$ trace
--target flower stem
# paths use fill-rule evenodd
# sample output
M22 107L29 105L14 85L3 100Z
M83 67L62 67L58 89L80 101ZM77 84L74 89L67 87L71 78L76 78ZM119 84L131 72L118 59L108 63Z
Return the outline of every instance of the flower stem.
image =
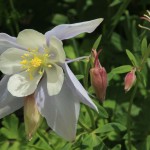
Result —
M87 64L87 66L85 72L84 80L83 83L84 81L84 86L87 91L88 89L88 81L90 66L90 59ZM86 109L89 115L93 129L95 126L95 124L94 117L91 110L88 106L85 106Z
M127 117L127 127L128 141L128 150L131 150L131 136L130 132L131 128L131 112L134 98L137 90L138 84L136 83L132 94L130 100L128 110L127 114L128 112Z
M83 57L74 58L76 59L71 59L66 61L67 64L74 62L83 60L84 59L89 59L89 56L81 56Z
M74 50L76 57L79 57L79 49L75 39L71 39L73 44ZM83 68L82 65L77 66L79 67L80 72L84 73L83 72Z

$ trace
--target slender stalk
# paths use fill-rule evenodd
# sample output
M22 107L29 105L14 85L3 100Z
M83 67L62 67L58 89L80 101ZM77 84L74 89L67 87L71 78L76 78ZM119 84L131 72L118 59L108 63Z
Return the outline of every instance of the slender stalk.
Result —
M115 15L113 16L112 21L112 26L108 32L108 36L109 38L115 28L120 19L120 18L128 6L131 1L132 0L124 0L122 4Z
M137 90L138 84L137 82L134 88L133 92L131 96L128 108L128 110L127 114L128 112L127 117L127 127L128 141L128 150L131 150L131 144L132 146L131 140L131 136L130 132L131 128L131 112L134 98Z
M77 44L75 39L71 39L73 44L74 50L76 57L79 57L79 53ZM83 72L83 68L82 65L78 65L80 72L84 73Z
M19 31L18 17L18 14L16 14L16 11L17 12L14 6L13 0L8 1L10 2L10 5L13 13L15 13L15 18L14 16L12 19L16 30L17 35ZM17 15L17 17L16 19L16 15Z
M85 72L84 80L83 83L84 81L84 86L87 91L88 89L88 81L90 66L90 59L89 62L88 61L87 66ZM94 117L91 110L88 106L85 106L86 109L89 115L93 129L95 126L95 124Z
M74 58L76 59L71 59L66 61L67 64L74 62L83 60L84 59L89 59L89 56L81 56L83 57Z
M84 80L83 83L84 81L84 86L87 91L88 89L88 80L90 67L90 60L89 60L86 67L85 72Z

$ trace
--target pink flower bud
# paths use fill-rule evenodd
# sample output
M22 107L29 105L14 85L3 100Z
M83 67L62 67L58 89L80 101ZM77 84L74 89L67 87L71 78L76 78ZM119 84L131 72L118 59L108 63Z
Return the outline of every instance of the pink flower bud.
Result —
M41 121L41 116L38 110L37 106L35 102L34 95L32 95L34 94L30 95L26 97L25 96L24 105L24 117L25 125L26 133L28 137L29 141L31 139L34 133L35 133L39 126Z
M133 70L132 70L128 73L126 75L124 81L125 87L124 88L126 92L129 91L134 84L136 80L135 70L136 71L134 68Z
M94 67L92 69L91 67L90 73L91 79L91 83L95 91L97 98L102 101L105 99L107 84L107 74L105 68L101 66L99 61L98 59L99 51L97 54L96 50L93 50L93 55L95 59L94 63Z

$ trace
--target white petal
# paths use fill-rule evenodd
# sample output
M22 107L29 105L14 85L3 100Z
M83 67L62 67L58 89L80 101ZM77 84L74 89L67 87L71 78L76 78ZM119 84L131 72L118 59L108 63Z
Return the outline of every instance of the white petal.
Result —
M0 55L2 53L9 48L14 47L22 49L26 49L24 48L18 44L16 42L16 38L14 37L12 37L4 33L0 33Z
M37 84L38 84L42 76L38 73L36 73L32 80L29 77L29 76L28 72L24 71L25 72L22 72L18 74L16 74L10 77L10 79L9 79L7 87L8 87L8 91L14 96L18 97L22 97L27 96L33 93L34 93L35 89L37 88Z
M11 48L9 49L8 49L4 52L1 54L0 61L0 69L3 73L8 75L16 73L21 71L24 69L20 66L23 66L20 64L21 60L21 56L26 53L29 53L26 51L15 48Z
M61 63L65 62L66 57L65 54L63 47L63 46L62 42L58 39L56 37L52 36L50 39L49 50L50 48L50 61L53 62L61 62Z
M89 21L79 23L71 24L65 24L56 26L56 27L49 31L45 33L47 41L49 41L50 37L52 36L56 36L57 38L61 40L66 39L72 38L73 37L77 35L85 32L89 33L93 32L96 28L103 20L104 19L100 18L98 19L97 19Z
M74 93L74 92L69 86L66 80L65 81L63 85L62 89L58 95L53 96L49 96L47 91L46 84L46 80L47 79L43 78L38 87L35 94L35 98L37 102L37 105L41 114L45 117L48 124L56 133L67 140L71 141L75 139L77 122L79 114L80 107L78 99Z
M57 65L53 65L53 66L47 69L46 68L47 80L47 86L48 92L50 96L55 95L59 93L62 87L64 80L64 76L63 69Z
M17 43L27 48L36 49L44 46L45 44L46 46L46 40L44 35L34 30L30 29L26 29L22 31L18 34L17 41Z
M17 110L23 106L23 98L21 98L15 97L10 94L7 89L7 84L9 77L10 76L3 76L5 77L1 80L0 85L0 119L12 113Z
M96 110L97 111L98 111L97 106L96 106L88 95L87 92L81 84L77 79L70 69L66 63L64 64L62 64L62 66L64 70L65 77L66 77L70 85L70 88L72 88L75 94L76 93L79 97L79 98L81 101L83 103Z

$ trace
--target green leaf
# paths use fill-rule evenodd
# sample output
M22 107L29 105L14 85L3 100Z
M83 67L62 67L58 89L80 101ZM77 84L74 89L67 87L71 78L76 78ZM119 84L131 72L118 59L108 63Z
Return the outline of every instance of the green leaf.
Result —
M128 141L125 141L125 145L127 150L129 150L128 147ZM137 149L136 149L134 145L131 145L131 150L139 150ZM143 150L145 150L144 148ZM147 148L146 150L148 150Z
M100 35L95 42L93 46L93 49L97 49L101 41L102 35Z
M122 145L118 144L116 146L111 149L112 150L121 150L121 146Z
M9 150L20 150L21 149L20 146L21 143L17 141L13 143L9 148Z
M120 74L128 72L132 70L133 66L129 65L124 65L113 69L111 72L115 74Z
M97 128L94 132L95 133L103 133L115 131L117 132L120 131L118 132L122 131L125 131L126 129L127 128L119 123L109 123L107 124L106 124L102 127Z
M144 57L145 51L147 51L147 39L145 37L142 41L141 46L142 57L143 55Z
M98 103L97 107L99 111L99 116L102 118L108 118L109 117L107 112L104 107L103 107L99 104Z
M63 150L71 150L72 148L72 144L71 143L67 143L63 148L60 149Z
M119 0L114 0L109 6L109 7L113 7L121 3L123 1Z
M148 57L150 56L150 44L149 44L147 49L143 55L144 55L143 58L143 62L146 62Z
M4 127L2 127L0 131L1 131L2 134L6 137L10 139L19 139L19 132L18 127L19 121L17 117L13 114L9 116L8 116L3 119L2 123Z
M84 78L84 75L76 75L76 77L79 81L80 80Z
M55 14L52 19L52 23L56 25L66 23L67 21L67 17L65 15L61 14Z
M46 150L51 150L49 143L49 140L47 139L45 135L45 131L41 130L38 130L37 133L38 136L43 143L46 148L48 149Z
M149 150L150 150L150 134L148 137L147 135L146 142L146 149Z
M88 146L87 150L90 149L97 150L109 150L107 148L100 137L95 135L96 134L90 133L92 134L87 134L83 139L83 145ZM102 148L103 146L103 149Z
M145 74L142 72L137 72L137 74L141 83L143 83L144 87L148 86L147 85Z
M7 141L5 142L0 142L0 150L7 150L9 146L9 142Z
M134 66L138 66L138 64L135 57L131 52L132 51L126 50L127 55L133 65Z
M94 147L93 146L93 150L109 150L108 147L104 144L105 143L101 141L98 143L100 144Z

